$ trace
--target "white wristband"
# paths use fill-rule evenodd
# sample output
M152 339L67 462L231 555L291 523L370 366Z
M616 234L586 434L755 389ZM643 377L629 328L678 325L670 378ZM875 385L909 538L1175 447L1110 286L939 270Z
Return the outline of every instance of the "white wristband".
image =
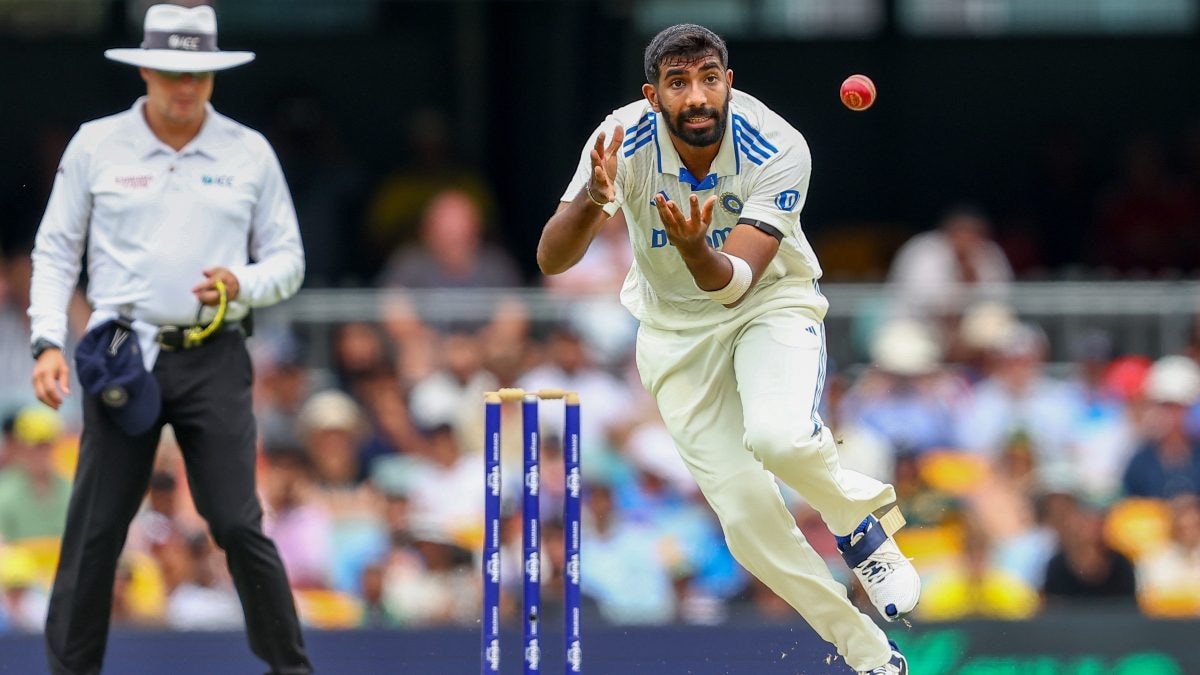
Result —
M753 279L753 272L748 262L741 258L717 250L717 253L726 257L732 265L733 273L729 283L723 288L705 292L712 301L722 305L727 305L739 301L750 287Z

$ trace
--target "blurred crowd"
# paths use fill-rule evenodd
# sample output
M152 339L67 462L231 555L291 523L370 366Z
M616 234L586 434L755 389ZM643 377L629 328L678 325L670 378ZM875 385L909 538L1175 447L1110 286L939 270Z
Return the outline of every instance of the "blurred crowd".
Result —
M575 311L558 322L536 321L517 295L496 304L487 315L434 324L422 317L405 290L514 287L526 280L519 260L488 238L496 209L485 183L450 160L442 118L424 111L414 117L410 160L369 191L321 108L302 95L282 101L271 133L296 196L314 286L358 283L390 288L376 322L350 322L307 333L269 326L251 340L260 441L259 483L267 532L278 545L306 623L331 628L474 625L480 614L483 477L483 392L499 387L560 388L581 392L585 496L583 588L588 611L619 624L716 623L743 618L790 621L795 612L738 566L633 370L634 322L614 301L632 259L626 231L617 218L602 230L582 261L567 273L541 281L547 294L568 299ZM999 231L977 205L950 207L933 229L910 238L889 261L887 306L871 318L865 363L831 363L821 414L841 441L843 465L893 482L910 523L897 537L925 579L918 619L1022 618L1068 606L1122 605L1156 616L1200 616L1200 348L1156 359L1121 352L1104 332L1077 334L1070 361L1047 369L1048 337L1006 305L1013 279L1031 267L1028 246ZM0 473L0 631L41 631L78 447L78 397L59 414L31 403L27 305L33 227L5 227L0 262L0 413L5 418ZM113 604L114 625L184 629L236 628L243 620L222 556L191 503L181 452L168 428L120 563ZM1193 182L1172 177L1153 143L1131 143L1125 175L1100 202L1106 246L1095 262L1126 270L1192 265L1180 224L1200 218ZM562 609L562 403L546 402L541 410L544 618ZM504 419L504 613L516 620L520 586L520 418L514 407ZM783 488L802 532L848 586L854 584L818 514ZM1058 223L1091 232L1094 194L1077 195L1071 166L1050 166L1063 174L1045 189L1063 192L1046 203L1079 207ZM7 211L34 226L49 183L35 178ZM74 336L87 321L87 303L77 294L70 309ZM47 130L45 157L57 157L63 136ZM346 222L364 222L359 243L344 231Z
M432 326L399 295L389 296L380 323L342 323L329 333L327 358L316 359L314 342L289 331L267 330L252 340L260 437L259 484L268 533L279 547L305 622L327 628L474 625L480 612L483 475L483 392L499 387L566 388L582 394L585 495L583 588L588 611L617 624L712 623L743 619L790 620L795 612L739 568L633 370L629 348L633 319L537 322L515 296L476 320ZM1000 302L965 291L969 305L961 314L897 302L872 337L869 364L832 364L821 413L841 441L843 465L893 482L910 523L897 537L924 577L925 593L916 618L931 621L976 617L1020 619L1062 607L1123 606L1157 616L1200 616L1200 366L1192 352L1158 358L1116 353L1106 335L1089 334L1066 376L1046 370L1047 337ZM164 433L146 499L131 528L116 583L113 613L117 625L182 629L236 628L243 618L221 554L191 504L181 453L169 428ZM5 416L0 476L0 628L11 631L40 631L78 445L77 416L19 404ZM562 405L546 401L541 413L544 603L547 621L562 609ZM504 612L515 621L520 598L520 414L514 405L504 417ZM818 514L784 487L802 532L849 587L853 582ZM585 264L550 287L550 294L614 284L607 264ZM608 233L614 249L596 248L595 256L619 256L619 234ZM3 382L10 393L26 382Z

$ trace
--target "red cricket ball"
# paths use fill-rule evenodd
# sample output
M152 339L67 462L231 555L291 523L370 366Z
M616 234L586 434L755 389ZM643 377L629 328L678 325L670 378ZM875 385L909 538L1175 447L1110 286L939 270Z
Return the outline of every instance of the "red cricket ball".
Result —
M876 87L872 80L865 75L855 74L848 77L841 85L840 96L844 105L852 110L861 111L868 109L876 100Z

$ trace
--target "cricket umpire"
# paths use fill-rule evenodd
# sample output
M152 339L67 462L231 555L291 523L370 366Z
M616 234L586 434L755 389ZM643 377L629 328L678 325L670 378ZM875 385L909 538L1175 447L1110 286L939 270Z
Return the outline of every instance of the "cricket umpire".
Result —
M137 66L147 91L129 110L83 124L65 150L36 240L29 312L32 322L35 394L46 404L57 409L68 391L68 363L63 353L68 298L78 281L85 250L88 267L87 297L94 313L74 355L85 417L79 459L46 626L49 667L55 675L93 675L100 671L106 647L115 570L131 521L147 489L162 425L171 423L181 447L195 504L225 555L242 604L251 649L276 675L312 673L288 582L275 545L261 531L262 512L255 488L255 424L251 404L252 366L245 346L250 308L274 304L294 294L303 280L304 258L293 204L275 153L262 135L216 112L210 104L214 72L250 62L254 53L219 51L213 8L155 5L147 11L141 48L107 50L108 59Z

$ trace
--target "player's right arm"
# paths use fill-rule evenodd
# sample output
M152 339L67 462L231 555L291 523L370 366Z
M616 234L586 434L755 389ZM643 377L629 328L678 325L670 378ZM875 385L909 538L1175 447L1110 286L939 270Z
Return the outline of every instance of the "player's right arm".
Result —
M542 272L547 275L559 274L571 268L581 259L601 226L610 218L613 211L611 206L617 202L618 195L616 187L618 164L618 156L624 135L623 127L617 124L611 133L611 142L606 143L606 134L602 130L597 134L585 165L582 160L578 173L591 170L584 185L571 200L561 202L555 213L545 224L537 249L537 262Z
M33 341L43 340L55 346L42 351L35 366L32 381L35 397L56 410L69 393L69 367L61 349L67 338L67 307L78 282L92 205L88 174L89 166L88 153L77 134L65 151L57 172L46 210L38 231L32 256L33 270L31 281L29 314Z

